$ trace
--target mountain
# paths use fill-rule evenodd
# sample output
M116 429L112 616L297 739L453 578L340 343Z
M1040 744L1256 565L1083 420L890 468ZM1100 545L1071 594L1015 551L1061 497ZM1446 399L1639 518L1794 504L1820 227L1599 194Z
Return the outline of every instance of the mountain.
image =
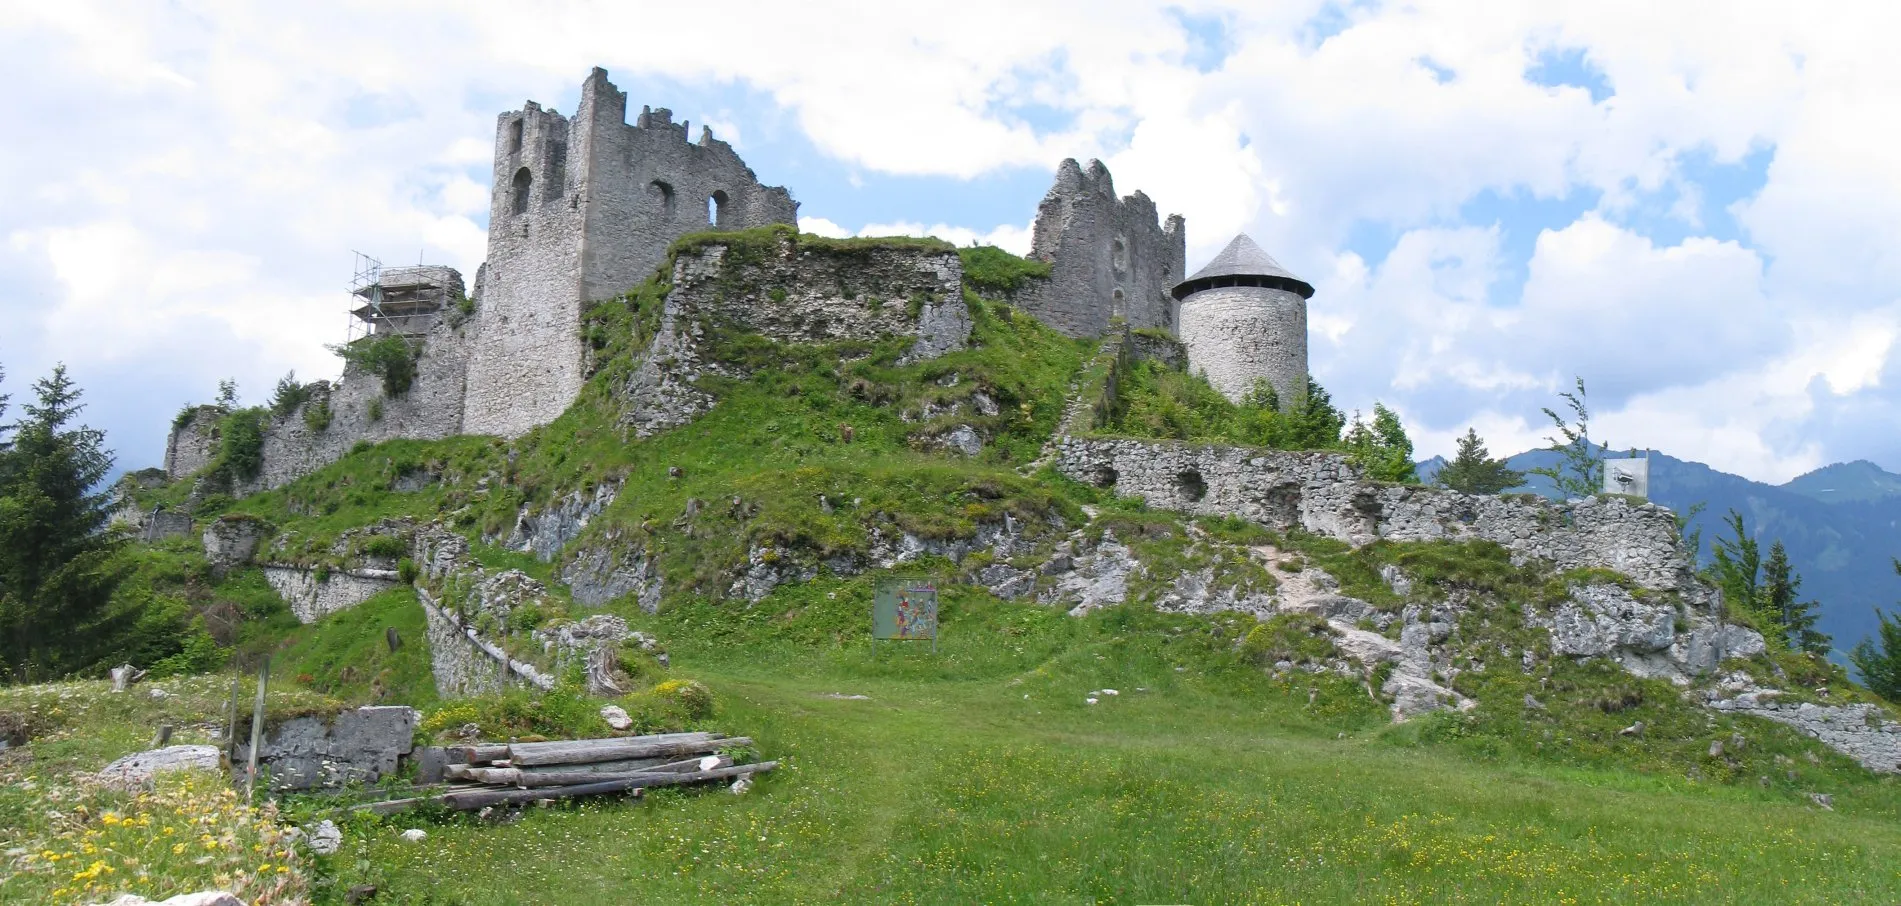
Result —
M1783 489L1830 503L1872 501L1901 497L1901 476L1885 471L1875 464L1864 459L1851 462L1833 464L1802 475L1782 485Z
M1831 635L1838 650L1845 651L1876 629L1875 607L1901 611L1901 586L1890 567L1891 558L1901 556L1901 477L1865 461L1832 465L1807 474L1781 486L1766 484L1653 451L1651 455L1650 499L1683 514L1699 502L1705 506L1689 523L1688 531L1701 534L1701 560L1709 561L1714 540L1728 531L1722 520L1732 508L1744 516L1746 527L1765 549L1775 540L1781 540L1802 580L1801 595L1821 602L1820 630ZM1558 465L1558 454L1536 449L1508 458L1511 468L1523 471ZM1421 480L1428 482L1447 461L1441 456L1417 464ZM1549 479L1531 475L1525 489L1555 497Z

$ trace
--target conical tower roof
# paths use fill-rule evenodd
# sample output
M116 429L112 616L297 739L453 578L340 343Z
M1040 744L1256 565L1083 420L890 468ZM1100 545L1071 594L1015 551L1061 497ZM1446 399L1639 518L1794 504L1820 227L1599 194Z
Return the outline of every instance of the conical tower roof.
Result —
M1314 294L1314 287L1285 269L1245 234L1237 234L1231 242L1205 266L1173 289L1172 294L1178 300L1201 290L1223 286L1263 286L1291 291L1306 299Z

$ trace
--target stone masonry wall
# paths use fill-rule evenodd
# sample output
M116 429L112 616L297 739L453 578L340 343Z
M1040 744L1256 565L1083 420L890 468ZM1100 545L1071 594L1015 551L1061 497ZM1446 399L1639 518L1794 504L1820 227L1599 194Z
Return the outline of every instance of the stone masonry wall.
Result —
M498 117L487 266L481 277L480 327L471 357L463 426L467 432L516 436L557 416L575 398L584 380L583 347L577 330L583 304L624 293L652 274L672 241L689 232L795 222L797 206L783 188L762 186L730 147L704 130L698 143L689 143L686 123L673 124L669 110L644 110L633 125L626 122L626 97L596 68L583 86L579 111L571 120L533 104Z
M1093 159L1086 171L1071 158L1060 163L1054 185L1040 204L1034 228L1031 258L1051 263L1051 278L1022 293L1019 306L1069 337L1101 336L1114 316L1121 316L1131 328L1153 327L1172 331L1177 328L1176 307L1169 291L1185 276L1185 221L1177 214L1160 223L1156 205L1142 192L1118 199L1108 169Z
M320 581L314 569L299 566L266 565L261 568L267 581L287 604L299 621L306 624L315 622L330 614L354 607L376 594L397 586L399 576L392 570L363 569L349 570L333 569Z
M1516 559L1540 558L1562 569L1597 567L1617 570L1648 588L1685 590L1690 586L1690 566L1670 510L1650 504L1632 504L1621 498L1590 498L1568 505L1527 498L1472 495L1428 487L1367 482L1343 456L1335 453L1266 451L1247 448L1124 439L1067 437L1060 442L1055 468L1064 475L1145 500L1151 506L1210 516L1236 516L1279 530L1297 528L1360 545L1382 538L1395 540L1484 539L1511 549Z
M785 230L763 255L756 240L738 246L712 242L677 257L657 336L623 390L624 419L642 437L687 422L711 406L712 399L692 385L702 375L726 370L706 354L705 339L718 330L754 332L781 342L816 343L908 336L917 338L902 361L926 360L965 346L971 327L968 308L962 296L962 264L955 250L904 245L801 246L792 230Z
M182 424L174 424L168 437L164 463L166 475L174 480L196 473L208 465L216 452L219 438L217 428L225 412L221 407L206 405L196 407L191 417Z
M1293 405L1305 394L1308 369L1306 300L1291 291L1261 287L1220 287L1194 293L1180 303L1180 338L1187 348L1188 372L1205 374L1212 385L1231 400L1239 403L1252 389L1257 379L1265 379L1273 386L1283 407Z
M1730 713L1751 715L1787 725L1854 759L1869 770L1884 773L1901 772L1901 724L1888 720L1880 707L1871 704L1823 705L1808 702L1778 701L1774 690L1756 690L1726 700L1712 695L1707 703L1712 709Z

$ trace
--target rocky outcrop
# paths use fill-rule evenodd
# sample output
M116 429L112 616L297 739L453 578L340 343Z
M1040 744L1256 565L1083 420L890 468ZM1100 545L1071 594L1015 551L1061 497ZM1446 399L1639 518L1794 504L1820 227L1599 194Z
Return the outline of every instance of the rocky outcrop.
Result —
M207 524L202 536L203 549L215 575L221 575L236 567L250 563L262 541L275 530L270 524L251 516L240 514L227 514Z
M1706 700L1708 707L1721 712L1754 716L1790 726L1855 760L1869 770L1884 773L1901 772L1901 723L1890 720L1883 709L1873 704L1824 705L1811 702L1781 701L1782 694L1774 690L1755 689L1750 683L1750 690L1725 699L1720 691L1710 691Z
M604 483L589 491L578 490L561 497L549 505L531 513L525 510L519 516L504 544L511 549L533 553L539 559L545 562L555 559L566 545L580 535L587 525L616 500L620 487L619 483Z

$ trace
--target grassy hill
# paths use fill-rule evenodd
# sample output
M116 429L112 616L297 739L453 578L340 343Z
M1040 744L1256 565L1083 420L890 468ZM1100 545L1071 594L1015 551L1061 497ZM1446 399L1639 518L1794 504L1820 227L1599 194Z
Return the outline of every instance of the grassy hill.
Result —
M463 535L484 568L520 570L550 585L546 603L510 614L511 639L593 613L611 613L663 642L671 666L641 678L698 679L714 693L711 714L661 714L665 721L752 737L760 754L786 764L747 793L656 791L645 799L529 809L501 820L425 814L350 823L339 855L295 862L293 876L315 902L343 902L352 885L376 884L381 903L1709 902L1883 902L1901 895L1901 787L1783 726L1705 710L1689 689L1555 653L1544 625L1579 582L1649 595L1615 574L1512 564L1503 547L1479 542L1364 545L1158 511L1054 475L1038 461L1075 388L1103 375L1095 343L1068 340L1013 309L1009 293L1037 267L991 249L962 250L972 331L967 349L908 364L903 340L788 345L710 325L701 339L712 409L687 425L642 438L627 417L668 288L658 280L592 309L583 325L596 356L582 397L559 419L512 442L474 437L367 445L286 487L238 500L195 493L190 480L143 493L142 502L260 518L274 530L264 557L323 570L346 567L387 539L364 528L440 523ZM404 585L309 625L297 625L254 568L216 575L188 543L137 550L144 591L184 615L217 612L234 622L206 630L211 653L249 662L270 653L285 710L374 701L423 707L429 729L477 721L492 735L591 729L598 704L567 687L538 700L525 693L450 703L436 697L415 590ZM0 847L20 849L0 898L67 900L35 849L95 829L92 816L141 803L73 787L71 774L141 747L162 718L196 741L218 725L222 677L167 679L173 698L111 695L98 682L0 689L0 718L21 725L0 764ZM1433 622L1437 677L1470 706L1393 724L1380 671L1342 656L1343 633L1310 614L1193 613L1170 603L1177 577L1207 571L1211 585L1261 591L1321 574L1369 608L1355 630L1397 644L1403 626ZM1128 601L1071 616L1060 606L993 594L989 569L1029 570L1116 545L1126 549ZM943 589L941 646L868 642L873 583L899 569L936 578ZM1774 652L1724 665L1807 698L1861 696L1829 665ZM569 586L599 563L640 564L659 589L584 605ZM1176 392L1218 423L1226 402L1184 377L1120 388L1119 411L1181 412L1179 399L1129 400L1128 394ZM675 254L718 240L744 261L784 235L765 232L683 240ZM964 542L1002 524L1015 534L1006 556ZM311 820L334 802L287 799L283 823ZM877 245L797 237L802 248L851 254ZM89 810L48 818L49 789ZM962 427L982 441L975 453L946 443ZM560 523L559 543L537 549L538 527ZM207 875L186 866L151 889ZM1384 577L1397 568L1414 586L1403 595ZM581 526L577 506L612 497ZM398 837L412 825L429 829L420 845ZM386 628L410 642L390 652Z

